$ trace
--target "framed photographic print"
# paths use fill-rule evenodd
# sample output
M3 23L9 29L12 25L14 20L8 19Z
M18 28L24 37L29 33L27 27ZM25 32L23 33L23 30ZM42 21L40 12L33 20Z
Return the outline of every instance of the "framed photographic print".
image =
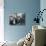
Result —
M9 17L9 24L12 25L25 25L25 13L17 13L17 14L13 16L14 15L10 16Z

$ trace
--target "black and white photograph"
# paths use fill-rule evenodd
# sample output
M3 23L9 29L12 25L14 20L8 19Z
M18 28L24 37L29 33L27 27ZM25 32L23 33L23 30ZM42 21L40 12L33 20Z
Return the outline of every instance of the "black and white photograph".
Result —
M9 17L9 24L12 25L25 25L25 13L17 13L17 14L13 16L14 15L10 16Z

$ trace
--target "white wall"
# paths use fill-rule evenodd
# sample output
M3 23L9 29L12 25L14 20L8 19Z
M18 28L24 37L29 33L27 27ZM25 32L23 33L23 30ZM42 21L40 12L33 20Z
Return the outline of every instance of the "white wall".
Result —
M0 42L4 41L4 10L3 5L4 7L3 0L0 0Z

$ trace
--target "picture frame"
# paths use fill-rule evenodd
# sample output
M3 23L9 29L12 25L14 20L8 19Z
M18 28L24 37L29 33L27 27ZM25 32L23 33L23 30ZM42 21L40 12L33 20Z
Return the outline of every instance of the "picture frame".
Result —
M25 15L26 17L25 13L17 13L17 14L13 16L14 15L10 16L9 17L9 24L12 25L25 25Z

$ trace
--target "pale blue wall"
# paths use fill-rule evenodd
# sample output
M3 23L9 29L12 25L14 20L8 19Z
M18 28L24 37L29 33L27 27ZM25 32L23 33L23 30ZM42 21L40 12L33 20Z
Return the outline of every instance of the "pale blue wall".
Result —
M46 0L41 0L40 3L40 10L46 9ZM43 21L44 22L40 21L40 25L45 26L46 28L46 11L45 11L42 16L43 17ZM46 45L46 41L45 39L45 43ZM46 37L45 36L45 38L46 38Z
M43 16L43 23L41 20L40 25L41 25L46 27L46 10L43 12L42 18ZM40 3L40 10L43 11L41 10L46 9L46 4L46 0L41 0Z
M12 41L17 41L21 38L25 36L25 34L26 34L31 30L32 26L32 21L35 16L36 18L36 16L35 12L40 11L37 9L40 9L40 0L4 0L4 7L5 5L4 10L4 16L5 14L4 19L4 30L5 34L4 32L5 38L5 40ZM26 25L21 26L15 25L17 26L10 26L8 22L9 14L11 11L24 12L26 13Z

